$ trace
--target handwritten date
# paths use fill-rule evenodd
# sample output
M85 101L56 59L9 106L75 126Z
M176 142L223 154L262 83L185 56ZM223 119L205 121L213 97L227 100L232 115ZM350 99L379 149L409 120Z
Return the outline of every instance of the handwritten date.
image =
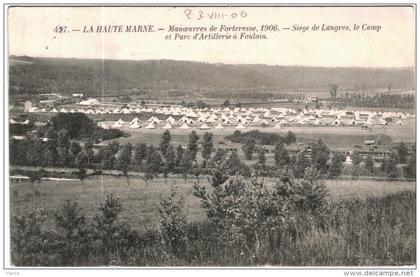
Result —
M247 12L242 10L238 12L225 13L219 12L206 12L202 10L198 10L186 9L184 11L184 15L190 20L196 20L209 19L211 20L216 19L233 18L231 19L240 18L244 18L248 16Z

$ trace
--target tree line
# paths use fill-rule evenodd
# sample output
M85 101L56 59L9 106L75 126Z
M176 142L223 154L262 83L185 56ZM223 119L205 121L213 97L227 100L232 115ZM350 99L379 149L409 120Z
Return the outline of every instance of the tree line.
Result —
M346 106L366 107L373 108L403 108L410 109L414 108L415 99L413 95L409 94L405 95L393 94L386 94L384 93L372 95L366 95L363 93L348 93L348 92L338 97L331 95L331 98L334 103L339 105Z
M207 175L219 170L229 175L256 176L277 176L286 172L295 178L302 178L307 167L313 167L326 178L336 178L342 174L346 157L343 153L338 152L332 153L326 144L321 140L312 143L304 150L295 154L290 152L286 147L286 143L281 140L277 142L273 151L274 165L267 162L266 154L267 150L253 139L248 139L241 147L246 161L257 160L251 164L243 162L236 151L229 151L222 149L215 149L211 131L204 134L201 145L199 145L200 138L196 132L192 131L189 136L189 141L186 146L173 144L169 130L164 131L158 146L139 143L133 145L129 143L121 145L118 141L114 141L94 152L94 144L92 140L86 140L82 143L70 139L68 131L63 129L57 132L52 132L47 141L35 138L24 140L10 140L10 164L15 165L44 166L77 168L80 176L85 176L86 170L90 168L96 170L117 170L122 172L129 183L128 172L135 171L144 173L145 180L149 180L161 174L165 177L169 174L196 175ZM410 155L407 147L404 143L400 143L397 149L382 161L381 166L377 168L371 154L364 158L357 151L352 154L353 163L351 173L352 177L367 176L379 176L387 178L415 178L415 169L416 161L415 154ZM198 162L198 155L200 151L202 163ZM411 153L416 153L414 148Z

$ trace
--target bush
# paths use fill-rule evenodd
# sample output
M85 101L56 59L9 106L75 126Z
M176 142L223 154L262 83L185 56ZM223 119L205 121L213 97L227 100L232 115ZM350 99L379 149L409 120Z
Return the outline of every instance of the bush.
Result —
M96 128L93 132L91 138L95 140L109 140L124 136L125 134L125 133L118 129L108 129Z
M11 225L11 231L12 263L17 266L38 266L53 265L56 263L58 255L58 250L57 248L58 244L55 238L57 234L46 229L44 224L47 218L45 210L41 209L37 209L25 216L17 216L13 217Z
M97 127L93 121L83 113L60 113L50 119L53 127L55 131L64 130L68 131L68 134L71 139L82 138L86 138L91 137L93 131Z
M170 253L171 253L177 257L181 257L185 253L187 246L188 239L187 234L187 222L185 213L184 208L184 202L182 198L178 196L177 187L172 185L169 197L165 199L160 198L159 213L160 232L162 239L163 243L163 247Z
M71 203L68 199L57 210L54 216L55 218L56 229L59 235L59 251L61 258L61 264L69 266L80 264L82 261L78 259L87 256L88 248L88 235L85 217L81 214L81 210L76 202Z
M236 143L240 143L244 144L251 140L253 140L256 144L265 145L276 145L280 143L286 143L289 141L275 133L271 133L261 132L258 130L253 130L248 132L242 133L237 130L231 135L224 137L227 139L231 141Z
M95 247L96 255L103 257L102 263L107 264L114 263L118 264L123 258L124 260L130 249L136 245L137 234L130 227L126 222L121 219L120 215L123 210L122 205L122 201L111 193L105 196L104 202L99 205L96 213L93 219L93 225L91 231L91 238Z
M124 134L123 132L117 129L104 129L97 126L89 117L84 114L80 113L59 113L51 119L52 125L54 130L58 131L63 129L67 131L70 138L73 139L90 138L95 140L100 139L105 140L112 139L123 136Z
M9 126L9 134L12 135L16 135L21 136L19 135L24 135L29 131L31 131L34 127L33 123L26 124L16 123L10 123Z
M278 183L272 191L256 180L246 181L240 178L234 179L214 187L213 192L209 193L204 186L194 185L194 195L201 199L201 206L206 212L208 218L217 230L215 234L217 242L228 248L236 249L241 252L259 253L262 240L267 239L271 235L276 236L296 225L290 224L299 216L316 215L320 217L324 215L318 211L327 204L326 198L326 189L316 170L307 170L304 180L299 183L287 178Z

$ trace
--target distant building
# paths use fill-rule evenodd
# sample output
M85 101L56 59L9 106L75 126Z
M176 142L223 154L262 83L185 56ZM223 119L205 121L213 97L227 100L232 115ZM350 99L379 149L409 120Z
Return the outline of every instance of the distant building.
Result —
M318 101L318 98L317 97L309 96L307 97L305 97L304 102L307 103L314 103Z
M46 93L42 94L39 94L40 101L41 100L50 100L55 99L53 100L63 99L64 97L59 93Z
M54 106L56 102L56 100L52 99L48 100L40 100L39 103L40 105L50 107Z
M92 98L90 98L86 100L80 102L79 105L90 105L88 106L95 105L100 105L100 101L96 99Z
M24 104L24 112L30 112L32 108L32 102L30 101L25 101Z
M365 145L371 145L375 144L375 141L373 140L366 140L364 141Z

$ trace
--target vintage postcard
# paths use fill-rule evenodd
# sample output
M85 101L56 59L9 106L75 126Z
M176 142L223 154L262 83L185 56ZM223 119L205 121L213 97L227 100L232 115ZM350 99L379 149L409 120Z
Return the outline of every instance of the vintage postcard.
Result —
M365 268L366 276L376 276L375 267L396 270L402 276L412 276L416 263L416 5L296 6L122 6L114 5L68 6L10 5L5 7L5 60L6 162L4 203L5 215L5 268L86 267L239 267L312 268L316 267Z

